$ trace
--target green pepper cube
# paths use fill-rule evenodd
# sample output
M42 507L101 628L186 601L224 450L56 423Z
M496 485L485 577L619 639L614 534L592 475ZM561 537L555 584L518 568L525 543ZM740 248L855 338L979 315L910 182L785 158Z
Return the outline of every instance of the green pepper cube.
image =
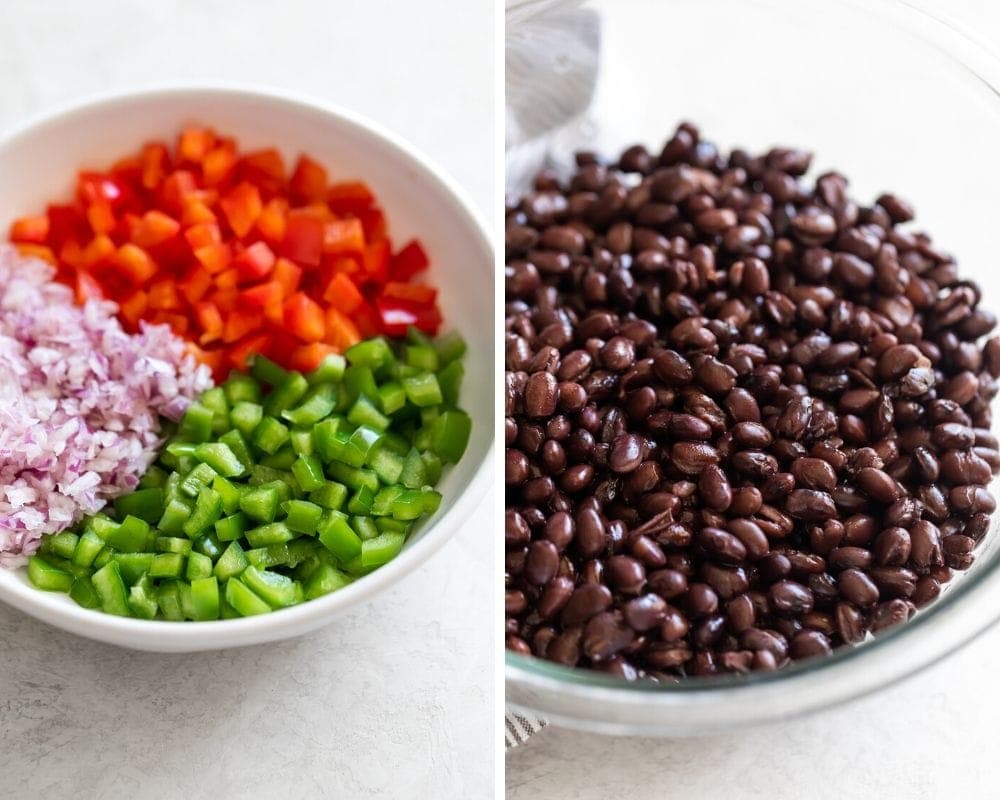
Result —
M371 470L357 468L338 462L331 462L327 467L327 474L336 481L345 484L348 488L356 490L367 485L373 492L378 490L380 485L377 475Z
M366 366L352 365L345 370L343 385L346 390L345 401L348 405L352 403L361 395L372 397L377 396L377 384L372 369Z
M325 509L338 510L342 507L348 495L348 490L345 485L332 481L326 481L323 485L313 491L309 495L309 501L318 505Z
M308 535L315 535L323 513L323 507L310 501L296 499L285 502L283 510L286 514L285 522L291 531Z
M289 552L289 543L282 542L264 547L250 549L245 552L249 564L260 569L264 569L269 567L289 564L290 555Z
M155 592L156 598L159 608L165 619L172 621L180 621L184 619L184 615L182 609L179 588L179 581L171 580L163 583L156 587Z
M403 486L395 485L390 485L379 490L374 496L371 513L379 517L391 515L392 511L392 504L405 490Z
M344 431L338 431L327 445L327 451L330 455L330 459L326 459L327 464L338 463L345 464L352 467L359 467L363 465L365 460L365 452L350 442L351 433Z
M419 451L413 447L406 456L400 474L398 478L398 482L407 488L412 489L420 488L428 483L427 472Z
M413 367L426 371L436 372L439 368L439 357L437 351L432 345L424 344L412 344L405 347L405 355L406 363Z
M443 400L441 390L435 375L430 372L421 372L414 376L403 378L402 383L408 399L416 406L422 408L441 404Z
M220 581L225 581L233 576L240 574L248 565L246 556L242 548L237 541L232 541L216 562L213 572Z
M46 536L42 539L42 543L39 552L42 553L50 553L59 557L71 560L79 542L79 535L70 531L62 531L62 532Z
M448 364L456 361L464 355L467 349L467 345L464 339L455 331L451 331L439 337L434 343L434 346L437 351L441 364Z
M158 610L158 605L155 594L148 576L143 576L141 580L132 585L127 600L129 608L133 616L142 619L151 620L155 618Z
M250 402L242 401L235 404L230 414L230 420L234 430L236 430L246 437L251 436L254 430L263 418L264 415L263 406L255 402Z
M290 469L297 459L297 455L290 444L284 446L275 453L265 455L260 459L259 464L276 470L286 470Z
M396 484L400 479L404 465L404 459L381 443L373 451L368 460L369 464L382 483L388 485Z
M218 619L220 615L220 598L217 579L213 574L192 579L190 586L190 593L193 616L195 620L201 621Z
M154 547L156 551L163 553L178 553L182 555L188 555L192 550L192 543L190 539L177 537L157 537L154 542Z
M102 568L111 561L115 551L110 547L106 547L99 552L92 565L93 569L97 570Z
M180 493L192 498L196 498L202 487L209 485L212 483L217 474L213 468L206 463L202 462L195 465L192 470L185 475L181 481L179 488Z
M193 551L207 556L214 562L220 558L223 552L222 544L213 531L205 534L200 537L193 542Z
M113 560L108 563L95 572L91 578L95 591L101 603L104 612L120 616L129 616L129 609L127 601L127 592L117 564Z
M429 488L425 488L420 490L423 512L428 515L436 513L440 506L442 499L441 493Z
M437 373L437 379L441 390L443 401L448 404L455 405L459 402L460 393L462 382L464 378L464 367L461 361L453 361Z
M406 405L406 395L402 384L397 381L390 381L381 385L378 390L379 407L384 415L391 415L400 410Z
M344 355L349 363L353 366L367 367L374 371L393 360L393 351L384 337L375 337L356 343L345 351Z
M307 375L307 381L312 385L327 383L339 383L343 376L346 365L346 359L341 354L329 354L323 358L318 367Z
M261 396L260 387L252 377L243 373L234 371L222 386L223 391L230 406L234 406L239 402L258 402Z
M312 491L323 485L325 478L322 465L317 457L306 455L300 455L292 465L291 470L302 490L306 492Z
M246 541L253 547L257 548L288 541L296 537L284 522L274 522L248 530L245 534Z
M141 478L138 484L139 490L155 488L164 489L168 475L165 471L156 465L152 465ZM141 516L137 513L136 516Z
M86 528L92 531L106 543L110 536L118 530L119 523L102 514L96 514L88 520Z
M226 443L219 442L199 444L194 453L195 458L211 467L217 474L227 478L239 477L245 475L248 470L249 465L242 462Z
M450 463L457 463L464 453L469 441L471 430L471 418L465 412L455 409L450 409L442 413L433 423L430 430L431 436L431 448L444 461Z
M318 537L320 542L342 562L346 562L360 553L362 542L343 516L339 514L331 514L321 522L318 531Z
M421 490L406 490L390 503L390 512L392 517L398 520L415 520L424 514L424 502Z
M357 533L359 538L363 541L376 537L380 532L375 523L375 519L369 516L356 515L351 517L350 523L353 530Z
M373 402L366 395L362 394L356 400L347 414L347 419L352 425L367 426L378 431L385 431L390 425L389 418L382 414Z
M254 430L251 436L252 442L261 450L269 454L275 453L289 440L289 429L273 417L265 416Z
M196 500L193 512L183 525L184 534L193 539L213 527L215 523L222 515L222 496L208 485L200 490Z
M224 542L235 541L241 538L249 526L247 516L242 512L236 512L236 513L222 518L215 522L215 530L216 536L220 542Z
M242 492L239 486L219 475L213 480L212 487L219 495L222 501L222 509L224 514L231 514L237 511Z
M31 584L37 588L48 591L68 592L72 587L75 577L70 573L56 567L39 555L31 555L28 560L27 574Z
M183 574L186 560L186 556L180 553L162 553L156 554L153 558L147 574L153 578L178 578Z
M376 537L363 542L360 556L362 569L367 569L383 565L394 558L401 550L405 541L405 536L397 533L383 533Z
M214 566L210 557L201 553L195 552L191 552L188 557L185 574L186 579L190 581L200 578L205 578L212 575Z
M348 442L348 446L353 448L358 452L363 454L364 459L363 463L367 463L368 459L376 446L380 442L382 435L380 431L362 424L351 435ZM352 466L361 466L357 465L352 464Z
M237 578L233 577L226 580L225 598L231 607L241 616L250 616L259 614L268 613L272 610L270 606Z
M135 516L127 515L115 531L109 537L106 543L118 551L134 553L145 550L150 531L150 524Z
M75 578L69 591L69 596L79 605L84 608L93 609L99 608L101 603L89 576L79 576Z
M131 515L151 524L156 523L162 515L165 507L165 494L162 488L149 488L137 490L118 498L115 502L115 509L119 517Z
M440 458L434 453L428 451L422 453L421 456L426 473L426 480L425 485L434 485L440 480L442 472L442 463Z
M155 553L148 553L125 552L114 554L113 559L118 565L120 574L127 585L131 585L135 583L150 570Z
M295 407L281 412L281 417L296 426L311 426L331 414L336 405L336 395L334 387L329 384L321 384L310 389L306 394L301 404Z
M298 455L312 455L314 451L313 444L313 434L312 427L308 429L293 429L290 433L290 441L292 450Z
M240 577L241 581L272 608L283 608L302 602L303 596L301 585L284 575L274 572L258 569L253 566L249 566Z
M241 511L251 519L266 523L274 521L278 509L279 497L277 489L270 485L263 485L247 489L242 492L239 505Z
M263 403L265 415L276 417L281 415L285 411L293 407L301 401L310 387L303 374L296 372L290 372L283 383L274 387L269 395L265 398Z
M376 527L379 532L387 532L400 533L404 535L408 535L413 523L394 519L391 517L380 517L375 520Z
M369 487L363 486L356 491L348 501L347 512L354 515L369 515L372 511L372 506L374 498L374 494Z
M178 434L184 440L191 442L205 442L211 440L214 414L212 410L198 402L193 402L188 407L179 425Z
M254 357L251 367L251 374L259 381L267 384L273 387L283 383L287 380L289 373L274 362L262 355L257 354Z
M305 598L311 600L339 589L351 583L353 579L345 573L329 565L321 564L312 573L304 586Z
M328 462L334 459L337 453L337 441L336 437L341 419L337 417L329 417L316 424L312 429L311 435L313 448L324 462Z

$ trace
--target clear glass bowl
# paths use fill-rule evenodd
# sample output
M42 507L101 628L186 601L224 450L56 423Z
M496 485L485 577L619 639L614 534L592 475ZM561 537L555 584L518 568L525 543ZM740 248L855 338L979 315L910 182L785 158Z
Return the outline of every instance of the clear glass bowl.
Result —
M918 229L928 230L937 244L957 257L962 275L982 284L986 306L1000 310L1000 282L995 245L1000 203L1000 64L984 45L912 5L889 1L769 0L608 0L583 4L600 15L600 58L591 106L564 126L549 144L548 163L559 167L579 147L615 156L626 145L642 141L655 153L681 120L691 120L724 151L739 146L756 152L776 144L802 147L815 153L813 175L834 167L851 179L851 195L865 203L888 189L915 203ZM909 622L855 647L840 649L828 658L794 664L775 673L695 679L674 684L626 683L592 671L567 668L506 652L506 702L562 725L616 734L695 735L774 720L823 708L889 685L949 655L1000 618L1000 539L994 527L979 547L973 568L957 577L938 601ZM524 152L508 152L508 192L524 188ZM521 0L507 10L514 31L539 2Z

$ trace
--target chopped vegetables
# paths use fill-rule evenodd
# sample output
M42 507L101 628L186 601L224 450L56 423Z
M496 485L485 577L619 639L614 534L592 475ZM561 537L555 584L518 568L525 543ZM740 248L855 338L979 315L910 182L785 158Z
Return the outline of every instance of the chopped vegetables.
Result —
M59 531L102 508L106 502L132 489L157 454L161 415L178 419L193 396L210 385L208 371L185 354L185 346L164 327L143 325L139 334L127 335L113 316L114 306L91 299L83 308L75 305L71 289L51 282L54 269L38 259L19 255L14 248L0 244L0 566L14 566L37 549L42 535ZM144 491L119 500L122 511L143 522L162 501L157 493ZM87 556L90 540L69 551L67 533L50 539L58 557L71 560L78 549L86 567L97 553ZM41 561L31 572L42 581L66 582ZM78 597L89 597L85 589L77 589Z
M467 447L471 425L468 415L456 407L465 344L451 335L435 342L411 328L404 342L392 343L380 337L354 343L343 356L328 353L310 375L288 370L262 355L254 358L250 374L233 373L224 384L205 392L189 407L174 435L133 493L119 498L111 511L90 517L77 529L46 538L39 553L29 559L29 579L37 588L67 593L82 606L142 619L207 620L268 613L328 594L392 560L400 552L415 522L437 511L442 497L435 489L443 464L458 462ZM311 166L294 181L298 195L306 198L318 190Z
M165 324L194 345L198 354L220 380L234 367L243 369L251 356L261 352L286 369L313 371L330 353L338 353L377 333L401 338L411 326L435 336L442 322L435 288L411 283L430 263L422 245L414 239L393 255L384 215L367 185L356 181L330 182L325 168L305 154L299 157L290 176L280 152L271 149L240 153L234 140L205 127L183 129L172 152L164 142L152 142L104 172L80 172L75 200L70 204L48 206L46 213L14 220L8 233L17 246L58 266L57 278L73 287L78 301L101 296L117 301L125 329L137 331L141 320ZM422 396L433 403L434 393Z

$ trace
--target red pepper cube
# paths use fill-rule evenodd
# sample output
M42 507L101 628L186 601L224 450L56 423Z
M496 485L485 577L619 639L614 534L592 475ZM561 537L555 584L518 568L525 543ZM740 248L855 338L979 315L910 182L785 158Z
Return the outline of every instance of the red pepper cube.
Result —
M110 234L116 229L118 222L110 205L105 202L96 202L87 207L86 214L88 223L92 231L96 234Z
M140 289L133 292L119 303L119 312L122 318L134 329L137 325L140 319L144 317L148 308L148 296L146 292Z
M192 194L184 199L181 223L186 227L196 226L202 224L213 224L217 222L217 217L208 204L202 199Z
M88 239L90 234L89 225L82 213L73 206L67 205L49 205L46 212L49 226L47 243L58 251L66 242L71 240L78 243L85 239Z
M51 248L47 246L28 243L16 243L14 248L23 256L37 258L42 260L54 266L57 266L57 259Z
M179 136L177 147L177 154L178 160L196 163L201 163L216 141L216 135L211 128L190 127L183 130Z
M45 244L49 236L50 224L49 218L44 215L38 215L19 218L10 225L9 237L14 243L26 243Z
M103 291L98 281L90 274L84 271L77 271L76 275L75 292L75 299L78 304L82 305L91 299L103 299Z
M81 255L82 267L88 270L92 270L96 267L107 264L114 256L116 252L116 248L110 237L105 234L97 234L83 250Z
M365 240L364 231L360 220L352 218L326 222L324 230L324 238L323 253L330 255L352 253L363 254L365 247Z
M211 274L199 263L193 263L186 271L178 284L178 289L189 304L196 304L208 292L213 283Z
M245 369L250 356L264 352L268 349L271 342L271 336L268 334L257 334L245 338L237 343L229 349L228 354L229 362L238 369Z
M323 300L342 312L349 315L364 303L364 297L352 279L346 274L342 272L337 272L331 278L323 294Z
M326 356L338 352L336 348L331 345L319 342L297 346L291 353L288 359L288 366L292 369L304 372L315 370Z
M382 292L382 297L406 302L418 308L432 306L436 302L437 292L435 288L424 285L392 281L386 284Z
M141 184L143 188L150 191L155 189L163 180L169 168L169 154L165 144L158 142L152 142L143 146L140 156L141 168Z
M294 293L297 289L301 280L303 271L302 268L289 259L283 258L278 258L271 275L272 280L280 284L283 291L283 297L287 297Z
M364 253L363 262L364 269L367 280L378 284L384 283L388 276L388 269L390 257L390 242L386 239L381 239L366 246Z
M275 266L275 255L265 242L259 240L233 258L232 265L238 272L241 281L246 282L259 280L267 276Z
M218 186L227 180L234 171L237 159L234 144L230 141L219 145L208 152L202 162L202 173L203 181L206 186Z
M184 231L184 237L192 251L196 251L200 248L210 245L221 243L222 237L218 225L213 222L205 222L192 225Z
M323 310L321 306L302 292L296 292L284 302L284 322L286 330L305 342L320 341L325 337L326 329Z
M239 159L236 170L240 180L247 181L256 185L267 194L274 194L283 190L286 180L286 169L284 160L279 151L273 148L249 152Z
M180 297L178 293L176 284L172 278L162 278L152 283L148 289L148 301L150 309L169 311L179 310L181 306Z
M147 249L153 248L175 237L180 231L181 227L179 222L161 211L152 210L147 212L142 216L138 225L132 233L132 242L138 246Z
M239 274L237 270L231 267L218 274L215 279L216 285L219 289L236 289L239 282Z
M215 244L206 245L194 250L194 256L210 274L215 275L227 269L232 260L232 256L229 244L219 243Z
M249 234L262 211L262 203L258 187L244 181L220 199L220 205L233 232L240 238L244 238Z
M150 279L157 272L157 267L148 253L137 245L131 243L127 243L119 247L113 261L115 268L122 276L135 285L141 285Z
M286 219L288 212L288 202L284 198L274 197L264 207L256 223L256 227L262 238L274 247L278 246L285 237L286 227Z
M225 318L222 339L223 343L228 344L236 341L261 328L264 319L260 312L237 307L228 313Z
M359 181L333 183L329 188L326 197L327 204L334 213L341 214L356 214L369 208L375 201L374 195L367 185Z
M371 242L378 240L387 238L387 225L384 214L379 208L367 208L357 212L356 215L361 221L365 232L366 241Z
M123 200L126 194L124 186L115 178L109 175L93 172L82 172L78 174L77 187L77 197L85 206L98 202L105 202L114 206Z
M217 306L211 302L205 301L200 301L194 304L194 316L202 332L198 343L205 345L219 338L222 334L224 325L221 313Z
M176 170L163 180L158 191L160 205L169 211L182 212L185 200L190 195L198 189L194 174L186 170Z
M392 278L397 281L406 281L426 269L429 265L429 259L420 242L415 239L411 241L392 257L390 272Z
M288 216L285 236L282 242L280 251L282 255L306 266L318 266L321 262L323 253L324 233L324 223L320 220L309 216L294 214Z
M325 168L317 162L305 155L301 155L297 163L289 184L289 190L292 201L299 204L306 204L325 200L327 192L327 174Z
M239 299L241 304L245 303L248 308L263 311L275 305L280 306L284 297L283 288L279 282L273 280L262 283L250 288L242 290L239 294Z
M351 318L336 309L331 307L326 310L326 325L327 331L324 341L335 348L339 352L343 352L361 340L361 333Z

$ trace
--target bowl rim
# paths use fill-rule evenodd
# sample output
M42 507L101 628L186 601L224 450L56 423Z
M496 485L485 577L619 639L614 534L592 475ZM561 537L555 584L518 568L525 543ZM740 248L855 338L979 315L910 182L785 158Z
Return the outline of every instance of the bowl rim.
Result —
M496 445L494 411L491 403L488 429L489 443L479 462L470 466L469 485L450 503L445 503L443 513L427 522L422 536L390 562L341 589L305 603L258 616L197 622L137 619L106 614L65 602L65 595L41 591L20 581L0 581L0 600L35 618L87 638L116 643L132 633L137 647L158 637L199 650L241 645L252 632L255 641L279 637L284 629L295 629L289 635L309 629L390 587L420 566L453 537L483 499L493 480L492 467ZM366 115L310 95L275 87L261 87L228 81L204 82L163 82L89 95L31 116L28 120L0 132L0 150L32 134L37 128L83 113L141 101L190 96L236 97L291 107L336 118L339 123L397 153L411 167L419 179L435 186L454 201L451 212L469 229L492 266L494 258L493 236L483 213L457 181L409 141Z
M590 669L569 667L504 649L504 672L509 704L517 710L544 716L547 721L573 728L613 734L680 735L749 726L802 715L870 694L890 683L908 678L948 657L1000 622L1000 542L973 573L960 575L942 596L905 623L889 629L857 645L838 648L829 656L795 662L773 672L701 677L673 682L627 681ZM929 10L915 0L834 0L843 12L872 13L881 23L898 25L900 36L912 36L928 48L938 51L988 92L1000 99L1000 52L974 32L956 22L946 10ZM1000 509L992 515L990 537L1000 536ZM961 616L969 605L982 609L978 615ZM919 638L928 629L937 631L937 639ZM693 708L694 718L686 721L679 714Z

